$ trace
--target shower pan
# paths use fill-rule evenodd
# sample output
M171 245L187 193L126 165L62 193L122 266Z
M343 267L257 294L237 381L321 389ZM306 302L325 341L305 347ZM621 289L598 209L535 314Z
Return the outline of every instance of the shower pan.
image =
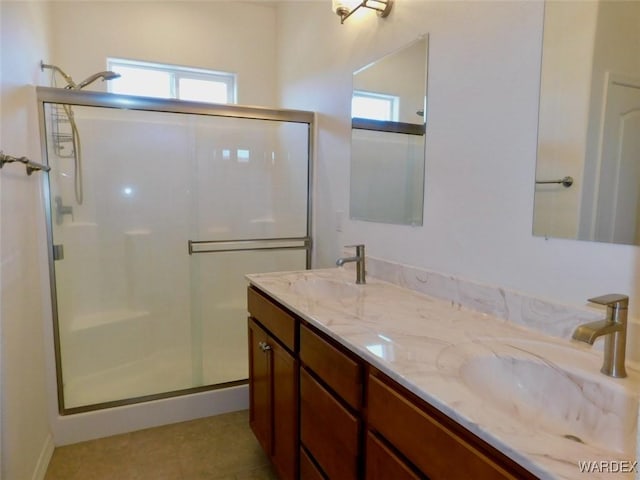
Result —
M248 375L246 325L246 273L310 268L311 198L309 189L313 114L308 112L198 103L43 87L37 87L43 155L51 169L45 186L59 409L63 415L245 384ZM73 107L75 121L83 133L84 202L74 205L74 159L57 154L53 115L61 106Z

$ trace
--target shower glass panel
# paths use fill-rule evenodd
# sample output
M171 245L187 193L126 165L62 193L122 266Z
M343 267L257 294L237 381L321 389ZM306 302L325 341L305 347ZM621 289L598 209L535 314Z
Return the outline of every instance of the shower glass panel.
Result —
M51 171L49 177L51 262L60 408L64 414L244 383L248 377L246 323L246 273L303 269L309 267L309 180L310 122L270 118L248 118L245 110L234 116L207 113L186 102L146 100L144 111L131 108L134 97L71 91L70 107L80 138L80 166L68 152L73 146L60 102L42 101L43 138ZM74 198L75 175L82 175L84 199L81 205ZM114 107L112 98L128 98L127 109ZM38 89L42 98L55 89Z

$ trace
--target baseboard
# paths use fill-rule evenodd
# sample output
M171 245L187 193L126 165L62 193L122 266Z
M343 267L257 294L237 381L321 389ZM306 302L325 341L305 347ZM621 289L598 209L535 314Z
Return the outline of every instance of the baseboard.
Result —
M51 433L49 433L46 438L44 443L32 476L32 480L44 480L47 470L49 464L54 451L54 446L53 437Z
M248 384L234 387L130 405L64 416L58 416L53 419L52 425L55 445L61 446L163 425L191 420L195 419L234 411L247 409L249 404Z

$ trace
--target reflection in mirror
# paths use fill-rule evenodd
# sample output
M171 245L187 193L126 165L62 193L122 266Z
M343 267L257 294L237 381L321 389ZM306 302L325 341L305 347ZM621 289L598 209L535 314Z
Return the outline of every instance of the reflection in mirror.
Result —
M426 78L427 64L427 38L423 37L402 49L384 57L356 71L353 77L352 120L352 146L350 200L350 216L354 219L397 224L422 225L424 190Z
M593 2L546 1L545 7L535 197L533 235L640 245L640 2L602 0ZM571 177L573 182L558 183L566 177Z

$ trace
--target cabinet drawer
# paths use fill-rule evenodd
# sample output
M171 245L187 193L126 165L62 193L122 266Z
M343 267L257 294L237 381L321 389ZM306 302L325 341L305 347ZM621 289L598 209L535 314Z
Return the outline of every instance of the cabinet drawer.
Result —
M408 458L412 463L433 480L457 478L472 478L478 480L489 480L527 478L534 478L529 476L523 477L513 475L499 465L491 458L439 421L376 377L370 375L368 383L368 420L370 428L375 429ZM474 437L476 442L482 441Z
M319 376L322 380L351 406L356 409L360 409L362 402L362 368L360 364L323 339L305 326L300 325L300 359L305 365Z
M368 431L366 443L366 453L365 480L419 480L422 478L416 474L394 453L378 438L372 433Z
M248 287L248 310L251 316L257 319L271 334L292 351L295 351L295 331L296 319L290 314L263 296L253 287Z
M301 442L317 462L330 479L350 480L358 478L358 452L359 420L347 410L303 368L300 368L300 410Z

